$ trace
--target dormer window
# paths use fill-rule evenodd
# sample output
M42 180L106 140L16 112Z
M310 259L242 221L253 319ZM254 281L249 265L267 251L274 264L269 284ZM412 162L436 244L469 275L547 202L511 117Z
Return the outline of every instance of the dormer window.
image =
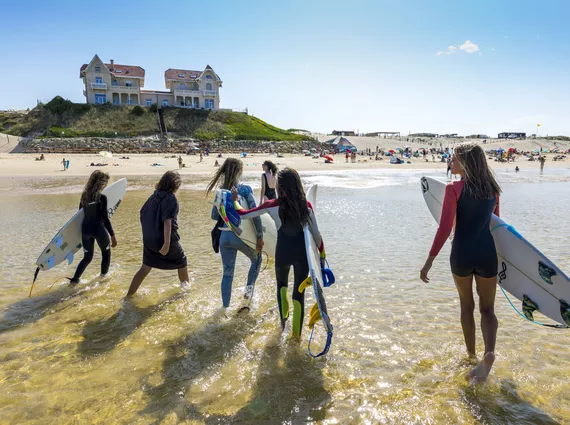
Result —
M195 78L198 76L195 74L191 74L191 78Z
M185 78L185 74L178 74L178 77L181 78Z
M122 73L122 70L118 69L117 70L116 68L115 73Z
M212 76L210 75L206 75L205 78L208 79L212 79Z

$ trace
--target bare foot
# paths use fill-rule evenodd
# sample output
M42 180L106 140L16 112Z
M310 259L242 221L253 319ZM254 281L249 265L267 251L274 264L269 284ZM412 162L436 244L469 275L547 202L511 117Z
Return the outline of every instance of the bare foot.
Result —
M484 382L487 378L492 368L495 358L494 352L488 352L474 369L473 369L466 375L466 379L474 384L478 384Z

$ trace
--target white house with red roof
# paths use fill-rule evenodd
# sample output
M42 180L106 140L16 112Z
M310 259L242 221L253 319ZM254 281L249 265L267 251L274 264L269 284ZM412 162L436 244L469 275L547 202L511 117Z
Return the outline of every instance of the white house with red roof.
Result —
M208 64L203 71L175 69L169 69L165 71L165 81L166 91L150 90L144 90L145 71L141 66L115 64L113 59L106 65L96 54L89 64L82 65L80 69L80 75L85 85L84 93L87 103L97 104L110 103L117 105L131 105L150 106L156 103L159 107L170 106L199 109L219 109L220 98L219 89L222 85L222 80Z

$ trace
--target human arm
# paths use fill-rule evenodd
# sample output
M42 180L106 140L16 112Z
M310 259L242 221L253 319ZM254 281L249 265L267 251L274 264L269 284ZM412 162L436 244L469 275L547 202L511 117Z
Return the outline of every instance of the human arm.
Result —
M170 249L170 245L172 226L172 219L166 219L163 224L164 240L163 245L159 252L164 256L168 253Z
M428 273L432 266L435 259L439 253L445 242L451 233L453 226L456 214L458 195L454 184L450 184L446 186L440 221L440 223L427 259L423 267L420 272L420 279L426 283L429 283Z
M271 200L264 203L254 208L247 210L241 207L238 201L238 193L236 188L232 188L232 200L234 203L234 207L242 219L248 219L258 217L263 214L269 213L271 208L278 208L277 200Z
M496 197L496 203L494 211L494 214L498 217L500 217L500 195L497 194Z
M264 200L266 188L265 179L266 181L265 174L262 174L261 181L261 186L260 199L259 204L262 205Z

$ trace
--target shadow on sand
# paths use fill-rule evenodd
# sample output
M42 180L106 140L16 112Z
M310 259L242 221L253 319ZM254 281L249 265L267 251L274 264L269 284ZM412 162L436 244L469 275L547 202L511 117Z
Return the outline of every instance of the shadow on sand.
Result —
M186 400L186 394L193 381L214 365L223 363L227 355L239 345L247 335L252 333L258 319L249 314L243 314L223 321L216 314L208 319L203 327L192 333L172 342L166 347L167 355L163 363L162 373L163 383L154 387L144 382L143 387L148 399L147 407L138 413L142 415L153 414L157 419L154 423L160 423L170 412L174 412L180 420L192 418L203 420L202 416L191 403Z
M520 397L517 391L516 383L506 380L501 380L499 391L489 390L485 387L470 386L460 392L460 398L467 406L473 417L479 423L487 425L503 424L530 425L559 425L560 423L545 412L531 404L530 402Z
M181 292L173 295L155 305L148 306L143 308L136 305L136 300L132 300L127 298L121 300L121 306L117 312L111 317L100 320L87 322L82 330L83 339L79 345L78 350L83 356L93 356L108 352L115 348L118 344L127 338L141 325L145 322L153 315L166 308L169 304L185 297L185 293Z
M285 343L281 343L281 336L278 331L266 345L255 375L258 379L254 385L252 397L247 404L231 417L210 416L205 420L205 424L254 424L258 425L284 423L299 423L318 422L326 419L327 407L331 399L329 392L324 388L324 379L322 371L326 364L325 359L315 360L310 357L297 341L288 339Z
M30 298L26 298L10 305L5 308L2 320L0 322L0 334L4 333L29 324L35 323L48 314L51 310L56 309L59 304L83 294L84 290L79 287L71 287L66 285L41 295L33 296ZM58 309L60 311L66 307Z

